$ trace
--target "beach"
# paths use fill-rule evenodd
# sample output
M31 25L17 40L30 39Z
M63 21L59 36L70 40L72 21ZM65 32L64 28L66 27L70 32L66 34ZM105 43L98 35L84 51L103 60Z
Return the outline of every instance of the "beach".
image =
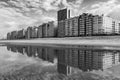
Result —
M96 37L76 37L62 38L39 38L27 40L23 39L19 40L0 40L0 43L2 44L6 43L5 44L7 43L12 44L27 44L25 45L30 44L41 45L39 44L48 45L93 45L98 46L96 45L101 46L120 46L120 37L118 36L98 36Z

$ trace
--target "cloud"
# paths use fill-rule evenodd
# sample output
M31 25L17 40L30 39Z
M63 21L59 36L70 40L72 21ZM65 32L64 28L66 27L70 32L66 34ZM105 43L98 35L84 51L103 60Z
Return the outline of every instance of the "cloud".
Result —
M49 21L58 19L57 18L57 11L62 8L66 8L65 7L72 9L70 10L73 10L74 14L73 14L74 16L77 12L77 14L79 13L79 9L81 4L83 0L73 0L75 1L67 0L0 0L0 11L1 15L0 16L0 21L3 23L0 23L0 29L1 27L0 34L2 35L6 35L8 31L9 32L14 30L18 30L22 28L25 28L31 25L39 25L43 23Z
M91 9L86 12L89 12L95 14L105 14L103 15L107 16L115 10L119 8L120 8L120 4L117 3L120 1L116 0L110 0L106 2L100 2L91 6Z
M1 27L0 31L0 35L6 35L8 31L9 32L14 30L18 30L19 29L19 25L23 24L26 25L32 24L32 23L36 21L37 20L32 19L29 17L28 17L16 12L14 9L10 8L3 8L5 9L0 9L0 13L2 13L0 16L0 21L3 23L0 23L0 29Z
M120 2L117 0L110 0L106 2L101 3L103 2L101 2L92 6L93 10L92 8L89 12L96 14L104 14L105 16L109 16L115 19L120 20L120 14L119 16L120 12L119 9L120 11Z

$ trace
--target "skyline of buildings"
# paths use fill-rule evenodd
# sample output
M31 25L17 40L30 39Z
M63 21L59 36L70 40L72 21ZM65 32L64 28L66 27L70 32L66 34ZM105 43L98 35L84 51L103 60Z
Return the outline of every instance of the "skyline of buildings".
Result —
M24 29L17 31L13 31L7 34L7 38L8 40L17 39L26 39L39 38L53 37L56 35L54 26L55 26L53 21L49 21L51 22L44 23L37 27L38 26L31 27L30 25L25 31Z
M69 18L67 18L64 20L58 21L58 35L59 33L58 37L72 37L87 36L92 36L96 35L94 36L103 35L119 35L120 33L120 21L118 20L112 19L111 17L102 15L95 15L87 13L85 13L81 14L81 15ZM69 14L67 13L63 13L67 15ZM61 17L63 17L62 15Z
M120 33L120 21L118 20L112 19L111 17L102 15L95 15L87 13L84 13L78 16L72 17L70 15L70 10L66 8L61 10L60 10L56 13L58 14L57 17L58 19L57 28L55 29L54 21L49 21L51 22L41 24L40 26L28 27L27 30L21 32L17 31L12 31L12 32L7 34L7 39L9 39L11 35L11 39L21 39L26 38L24 39L40 38L58 37L72 37L89 36L98 36L103 35L101 36L106 35L119 35ZM18 33L19 34L19 36L20 36L20 33L22 37L20 37L18 37ZM25 32L25 36L24 34Z

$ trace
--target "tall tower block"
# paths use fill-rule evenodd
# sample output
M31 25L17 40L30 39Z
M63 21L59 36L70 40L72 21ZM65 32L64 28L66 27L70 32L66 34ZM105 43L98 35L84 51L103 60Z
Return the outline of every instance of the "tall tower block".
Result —
M59 10L57 14L57 20L59 21L64 20L70 18L70 10L66 8L66 9Z
M66 7L66 9L59 10L57 13L58 27L58 37L65 37L65 20L69 18L70 18L70 9L69 11Z

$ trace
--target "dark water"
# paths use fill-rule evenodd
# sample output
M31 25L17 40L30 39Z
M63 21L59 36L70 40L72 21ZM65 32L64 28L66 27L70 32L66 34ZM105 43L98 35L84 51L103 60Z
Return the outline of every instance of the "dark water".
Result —
M0 80L120 80L119 78L120 76L120 52L119 47L115 48L114 47L86 46L64 46L56 47L52 46L47 47L43 46L34 46L16 45L3 45L5 46L0 46Z

